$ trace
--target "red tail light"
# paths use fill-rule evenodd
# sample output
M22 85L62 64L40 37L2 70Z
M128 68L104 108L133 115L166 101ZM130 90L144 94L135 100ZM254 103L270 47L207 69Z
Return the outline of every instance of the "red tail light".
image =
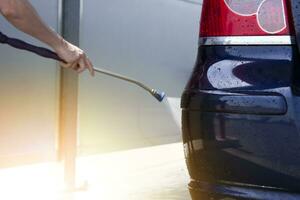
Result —
M230 36L258 36L281 35L290 35L290 30L288 20L286 0L204 0L203 5L200 33L200 37Z

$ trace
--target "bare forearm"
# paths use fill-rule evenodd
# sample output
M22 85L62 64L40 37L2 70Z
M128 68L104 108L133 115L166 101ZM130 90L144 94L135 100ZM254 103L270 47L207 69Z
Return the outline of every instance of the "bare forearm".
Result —
M36 11L32 6L28 0L0 0L0 12L4 15L7 20L17 28L26 33L36 38L52 47L61 59L65 61L67 64L62 63L62 66L74 69L79 73L80 73L86 69L90 71L91 75L94 75L94 71L93 66L91 62L88 58L84 51L77 47L66 41L54 31L43 22Z
M9 22L22 31L34 37L47 44L53 48L58 48L61 43L63 39L54 31L45 24L39 16L36 11L27 0L0 0L0 11Z

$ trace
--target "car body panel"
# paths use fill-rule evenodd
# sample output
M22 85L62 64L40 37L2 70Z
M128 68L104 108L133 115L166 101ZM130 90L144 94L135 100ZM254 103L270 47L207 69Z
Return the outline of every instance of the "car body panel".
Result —
M300 65L298 51L295 45L245 46L230 46L219 45L215 46L200 46L197 62L191 78L182 97L182 128L186 159L192 181L218 184L222 181L234 185L250 185L254 187L271 188L281 191L287 191L300 192L300 116L299 77L298 73Z

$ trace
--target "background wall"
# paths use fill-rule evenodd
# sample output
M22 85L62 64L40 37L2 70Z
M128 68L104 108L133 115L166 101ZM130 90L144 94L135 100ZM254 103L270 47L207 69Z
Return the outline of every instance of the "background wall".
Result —
M16 160L24 162L31 160L48 160L55 157L55 139L58 132L58 119L59 71L54 61L46 60L32 54L17 50L5 45L0 45L0 95L0 166L13 165ZM58 1L35 0L31 0L45 21L56 30L58 26ZM0 16L0 30L5 33L11 36L20 38L35 44L41 45L40 43L20 32L10 25Z
M88 0L83 2L81 34L81 47L85 49L93 62L97 66L135 78L167 93L169 99L161 104L139 88L125 82L98 75L94 78L89 77L87 73L80 77L79 106L79 140L80 152L84 154L113 151L181 141L179 98L190 75L196 58L201 0ZM33 54L14 49L5 45L0 45L0 91L1 95L0 104L0 166L11 165L16 160L22 161L33 160L48 160L55 157L55 149L58 132L59 78L59 69L54 61L41 58ZM58 26L58 1L30 0L47 23L57 30ZM40 45L42 44L18 31L0 17L0 30L9 35Z
M162 104L159 103L141 89L121 81L98 75L93 79L86 74L80 77L80 95L79 99L80 113L80 122L79 127L81 152L89 153L110 151L181 141L179 99L192 70L196 58L200 12L201 8L201 0L110 0L90 0L83 2L83 11L81 31L81 47L86 50L96 66L127 75L146 83L153 87L165 91L170 98Z

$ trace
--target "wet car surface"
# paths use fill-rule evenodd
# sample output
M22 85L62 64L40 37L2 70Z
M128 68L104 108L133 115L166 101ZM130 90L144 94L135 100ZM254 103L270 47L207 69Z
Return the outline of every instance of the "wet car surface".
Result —
M268 1L213 1L204 1L197 61L191 77L182 96L182 127L186 158L191 178L189 186L193 199L209 198L218 200L228 197L235 199L299 199L300 163L300 155L299 82L299 52L294 35L293 20L286 20L292 17L289 1L284 0ZM214 19L215 25L211 25Z

